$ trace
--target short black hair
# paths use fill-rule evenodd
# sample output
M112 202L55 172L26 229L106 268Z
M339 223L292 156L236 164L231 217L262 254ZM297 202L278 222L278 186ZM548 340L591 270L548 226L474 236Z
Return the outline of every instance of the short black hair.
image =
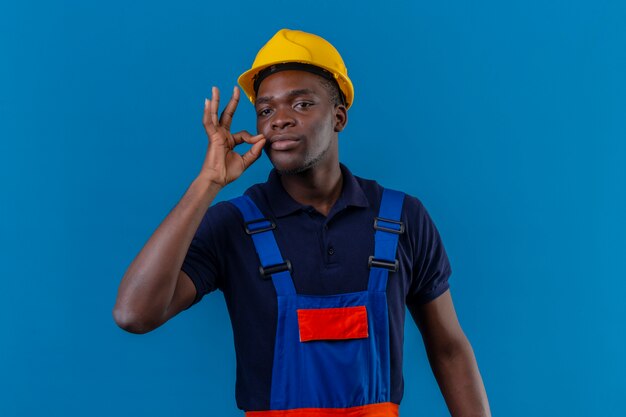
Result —
M334 105L338 105L345 104L342 99L343 98L338 85L337 82L333 81L320 77L320 82L327 92L330 98L330 103Z

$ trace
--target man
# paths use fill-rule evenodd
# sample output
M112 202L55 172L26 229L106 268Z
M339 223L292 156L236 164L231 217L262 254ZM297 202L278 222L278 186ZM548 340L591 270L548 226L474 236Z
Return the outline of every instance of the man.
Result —
M249 416L396 416L403 393L402 362L404 311L408 307L422 334L431 365L452 416L490 416L487 398L472 350L457 320L447 283L450 267L440 237L426 210L417 198L379 186L376 182L353 176L338 158L338 133L344 129L355 92L339 53L328 41L309 33L282 29L260 50L251 69L240 76L239 82L256 109L258 134L230 133L230 125L240 97L237 87L218 120L219 90L213 87L211 100L206 100L203 121L210 142L201 171L183 197L144 246L123 277L113 313L117 324L129 332L144 333L156 328L215 289L222 289L232 322L237 358L237 404ZM274 166L267 182L250 187L242 197L210 206L217 193L259 158L263 149ZM253 146L241 156L232 149L245 141Z

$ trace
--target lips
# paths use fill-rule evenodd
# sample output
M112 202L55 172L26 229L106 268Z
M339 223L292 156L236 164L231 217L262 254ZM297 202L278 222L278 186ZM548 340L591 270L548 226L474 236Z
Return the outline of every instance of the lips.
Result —
M274 135L269 139L270 145L273 150L277 150L282 151L289 150L297 146L300 140L299 136L284 134L286 135Z

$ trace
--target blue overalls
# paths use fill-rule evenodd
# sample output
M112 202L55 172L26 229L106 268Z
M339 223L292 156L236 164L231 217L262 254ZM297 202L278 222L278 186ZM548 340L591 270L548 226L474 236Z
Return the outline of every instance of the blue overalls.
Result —
M399 235L404 232L404 224L400 222L404 193L384 188L378 217L374 219L375 253L369 257L369 278L367 291L324 296L296 294L291 274L291 262L283 259L272 231L276 226L273 220L265 217L251 199L246 195L230 200L242 213L246 231L252 238L261 263L260 272L264 278L271 277L277 296L278 314L271 387L270 411L247 411L246 417L290 417L317 416L386 417L398 415L398 405L390 402L390 362L388 313L386 293L388 274L399 269L396 254Z

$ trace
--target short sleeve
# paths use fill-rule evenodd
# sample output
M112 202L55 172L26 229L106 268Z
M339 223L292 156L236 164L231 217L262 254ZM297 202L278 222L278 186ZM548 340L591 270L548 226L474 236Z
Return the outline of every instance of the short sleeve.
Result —
M220 276L218 259L219 259L216 249L216 239L220 238L216 235L212 224L215 220L216 211L211 207L207 211L200 224L193 238L181 268L191 279L196 289L196 296L193 302L188 308L199 302L203 296L215 290L219 287L218 277Z
M448 280L451 274L451 268L448 257L439 233L432 219L424 206L418 199L411 197L416 204L415 219L411 219L417 234L414 238L414 259L412 279L408 292L406 300L407 305L417 305L429 302L445 292L449 287Z

